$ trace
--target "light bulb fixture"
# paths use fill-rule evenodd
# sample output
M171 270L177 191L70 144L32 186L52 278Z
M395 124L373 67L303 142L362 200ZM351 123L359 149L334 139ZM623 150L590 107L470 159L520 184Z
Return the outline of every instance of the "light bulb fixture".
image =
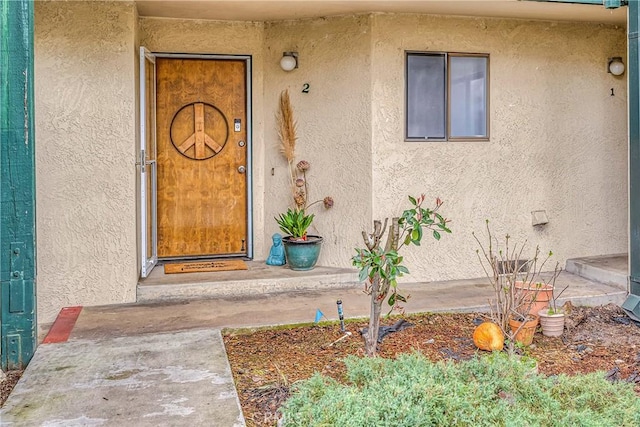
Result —
M298 52L283 52L283 55L280 61L280 65L283 70L288 72L294 69L298 68Z
M608 73L610 73L614 75L615 76L619 76L623 74L625 70L625 66L623 62L621 57L612 57L608 58Z

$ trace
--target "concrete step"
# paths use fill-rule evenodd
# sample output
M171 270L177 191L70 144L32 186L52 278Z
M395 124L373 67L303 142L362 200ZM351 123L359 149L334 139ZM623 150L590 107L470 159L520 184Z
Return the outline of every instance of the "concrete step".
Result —
M627 284L628 278L628 254L616 254L610 255L595 256L571 259L567 260L565 270L568 272L590 280L610 285L626 291L628 286Z
M268 266L262 261L247 261L248 270L171 274L165 274L162 266L156 267L151 273L149 277L140 281L137 288L137 302L159 302L164 301L215 298L229 298L265 294L271 294L296 291L308 291L355 287L360 287L357 270L353 269L317 266L311 271L293 271L286 267L274 266Z
M348 288L323 286L307 291L285 292L277 294L259 292L234 298L229 296L205 298L191 298L181 301L179 297L172 300L130 304L84 307L70 338L80 340L90 340L150 333L161 333L179 330L210 328L240 328L313 322L318 309L330 320L337 320L336 300L342 300L345 318L363 318L370 314L370 297L363 292L363 286L359 284ZM430 282L398 283L401 293L410 297L404 307L406 313L439 312L489 312L489 302L494 296L493 289L486 278ZM570 300L575 305L593 306L611 303L621 305L627 296L626 291L610 285L589 280L563 271L555 284L561 289L568 286L558 304ZM549 272L541 277L548 279Z
M137 290L137 301L141 303L218 298L229 299L236 297L256 296L292 292L318 292L336 289L351 289L357 293L361 293L362 287L358 280L358 275L355 269L318 266L309 272L293 271L285 267L268 266L262 261L247 261L248 270L200 273L164 274L163 266L156 267L149 277L140 281ZM591 283L592 291L583 286L572 286L573 290L582 289L575 295L570 295L574 292L569 289L564 297L577 298L576 302L590 305L609 302L612 292L617 299L627 291L627 254L608 255L571 259L566 262L566 273L586 279L586 283ZM609 292L603 292L594 285L598 282L607 285ZM441 308L447 310L458 310L463 307L445 305ZM469 309L479 309L483 304L469 304ZM599 292L605 298L600 302L596 296ZM453 298L461 305L459 295ZM430 311L440 309L435 307L429 307ZM487 301L486 296L481 299L483 303ZM449 284L454 282L441 282Z

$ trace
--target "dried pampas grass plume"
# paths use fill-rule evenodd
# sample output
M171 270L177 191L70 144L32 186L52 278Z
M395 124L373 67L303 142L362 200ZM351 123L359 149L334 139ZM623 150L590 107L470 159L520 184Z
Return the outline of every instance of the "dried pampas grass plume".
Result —
M291 104L288 90L284 90L280 96L279 110L277 116L278 132L281 142L280 150L291 166L293 162L295 157L295 147L297 138L296 133L297 124L293 117L293 109Z
M292 207L297 211L305 211L310 207L318 203L323 202L325 208L328 209L332 207L334 202L331 196L308 204L308 183L306 174L310 167L310 163L305 160L300 160L296 165L295 160L295 148L297 140L297 124L293 116L293 111L288 90L283 90L280 95L278 110L276 114L277 129L280 140L280 151L288 163L288 172L293 203Z

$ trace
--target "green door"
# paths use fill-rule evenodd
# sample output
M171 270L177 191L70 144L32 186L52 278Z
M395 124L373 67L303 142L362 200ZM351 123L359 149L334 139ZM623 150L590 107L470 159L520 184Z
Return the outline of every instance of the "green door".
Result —
M35 183L33 105L33 2L26 0L14 0L0 3L0 153L0 293L1 322L0 363L3 370L24 368L33 355L37 343L35 301L36 268L35 263Z

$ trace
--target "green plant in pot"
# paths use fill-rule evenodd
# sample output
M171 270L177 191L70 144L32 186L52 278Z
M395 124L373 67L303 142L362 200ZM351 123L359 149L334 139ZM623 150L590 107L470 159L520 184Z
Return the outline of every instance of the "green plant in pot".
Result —
M308 234L308 230L312 225L315 215L306 213L313 206L322 202L325 209L330 209L334 203L333 199L328 196L309 204L309 186L307 178L307 174L311 166L309 162L305 160L295 162L296 130L297 125L293 117L293 110L288 91L281 92L279 108L277 116L278 132L281 142L280 150L288 164L288 172L292 198L292 203L285 213L281 213L275 220L279 227L286 235L283 240L286 262L292 270L310 270L316 265L323 240L322 236Z
M314 214L306 215L303 210L296 210L289 208L286 213L280 214L279 218L275 218L277 223L282 231L290 237L296 240L307 240L307 230L311 224L314 218Z
M323 239L319 236L307 234L307 230L312 223L314 218L313 214L308 215L302 210L298 210L289 208L286 213L282 213L279 217L275 219L281 230L288 235L283 238L286 260L292 270L304 271L312 269L317 262L320 252L321 246Z

